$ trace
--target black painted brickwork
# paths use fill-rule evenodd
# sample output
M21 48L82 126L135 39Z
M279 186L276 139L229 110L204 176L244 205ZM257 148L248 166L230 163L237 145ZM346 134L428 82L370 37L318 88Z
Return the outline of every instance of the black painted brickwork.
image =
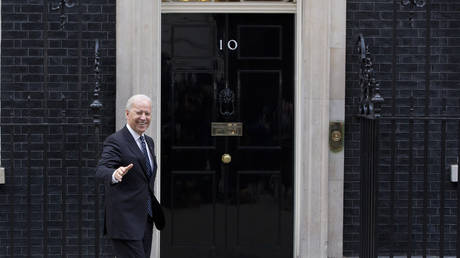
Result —
M100 40L102 82L101 87L101 101L103 105L103 127L100 140L115 130L115 33L116 13L115 0L72 0L77 6L65 9L67 23L60 29L60 11L51 11L51 6L57 6L58 0L2 0L1 45L1 165L6 168L6 185L0 185L0 257L110 257L111 250L108 242L97 236L97 216L102 226L102 212L97 212L102 203L102 194L98 200L93 170L99 150L89 104L93 101L93 92L95 84L94 67L94 52L95 38ZM75 124L70 126L51 125L47 126L14 126L10 123L70 123ZM79 127L75 123L89 123Z
M385 99L383 111L384 116L398 115L415 116L447 116L460 117L460 2L456 0L428 0L425 7L418 8L402 7L399 0L347 0L346 112L344 219L344 256L359 256L360 221L359 162L360 133L359 120L352 115L357 114L360 90L358 78L359 62L355 43L360 32L365 37L375 62L376 77L381 85L381 93ZM449 182L448 165L457 163L459 149L459 121L442 122L432 120L426 124L420 120L414 120L412 132L409 120L402 120L392 124L391 120L382 119L379 138L380 150L380 168L377 178L378 182L377 219L377 255L456 255L457 231L457 201L456 184ZM392 147L394 151L395 174L392 174L391 164ZM395 142L391 141L393 131ZM413 23L408 19L413 15ZM410 146L412 140L412 152Z

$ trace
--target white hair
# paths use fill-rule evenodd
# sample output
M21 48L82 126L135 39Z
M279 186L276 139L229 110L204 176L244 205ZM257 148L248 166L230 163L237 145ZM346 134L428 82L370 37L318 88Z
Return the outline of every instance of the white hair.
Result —
M126 106L126 110L130 111L133 104L134 103L141 100L147 100L151 105L152 101L151 98L145 95L141 94L137 94L132 96L127 100Z

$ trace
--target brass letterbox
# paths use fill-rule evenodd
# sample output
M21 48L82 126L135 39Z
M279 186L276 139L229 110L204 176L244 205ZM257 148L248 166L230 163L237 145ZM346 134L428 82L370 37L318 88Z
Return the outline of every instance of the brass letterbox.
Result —
M243 132L243 124L240 122L227 122L229 123L223 122L212 122L211 125L211 135L214 136L242 136Z

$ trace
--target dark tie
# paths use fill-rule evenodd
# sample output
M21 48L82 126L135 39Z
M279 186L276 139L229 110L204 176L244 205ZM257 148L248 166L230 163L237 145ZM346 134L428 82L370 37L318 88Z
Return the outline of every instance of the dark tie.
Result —
M144 136L140 136L142 151L143 152L146 164L147 171L146 173L149 179L150 179L153 173L152 168L150 164L150 160L149 159L145 141ZM147 212L151 218L153 215L152 211L151 198L149 197L147 201Z
M146 164L147 172L147 176L150 178L153 174L152 168L150 163L150 159L149 159L147 150L145 141L144 136L140 136L142 151L143 152Z

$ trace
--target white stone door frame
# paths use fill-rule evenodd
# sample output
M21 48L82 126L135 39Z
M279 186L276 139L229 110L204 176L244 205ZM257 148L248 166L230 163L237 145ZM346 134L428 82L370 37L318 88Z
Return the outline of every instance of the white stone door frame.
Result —
M157 156L161 157L161 58L161 12L185 12L292 13L296 13L296 60L295 83L295 165L294 258L342 257L343 207L343 152L333 153L329 151L329 121L344 122L345 54L345 26L346 0L298 0L296 4L288 3L258 2L248 3L174 3L163 4L163 8L160 0L117 0L116 50L117 70L116 123L117 129L125 125L124 112L126 99L133 94L142 93L152 97L154 111L148 133L155 139ZM160 234L155 230L152 246L152 258L160 258ZM159 174L155 184L158 197L161 179Z

